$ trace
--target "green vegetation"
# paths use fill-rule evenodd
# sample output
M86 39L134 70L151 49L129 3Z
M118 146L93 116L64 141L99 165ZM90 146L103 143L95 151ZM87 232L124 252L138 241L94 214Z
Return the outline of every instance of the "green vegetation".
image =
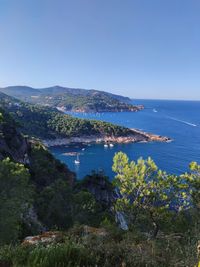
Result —
M4 159L4 158L8 157L15 160L19 162L23 162L24 160L26 145L26 141L23 137L18 131L17 128L17 124L9 114L4 111L4 110L0 108L0 160Z
M57 137L71 137L87 135L97 135L120 136L125 136L130 134L130 130L124 127L114 125L110 123L99 121L74 118L70 115L66 115L54 109L46 107L37 106L24 103L16 103L10 102L10 105L6 104L1 100L0 105L8 112L12 115L14 119L18 122L21 127L21 131L25 134L31 136L44 139L54 139Z
M67 182L72 185L75 177L75 174L69 170L67 166L56 159L53 156L40 142L36 142L34 141L30 143L29 157L30 157L30 167L31 178L34 184L38 190L41 190L47 186L48 186L57 180L69 181Z
M189 266L194 267L198 261L196 254L196 242L197 238L195 236L185 237L178 235L168 235L152 240L148 240L145 235L130 231L125 233L121 232L113 226L111 230L107 230L107 235L103 236L92 234L83 234L81 227L75 227L65 234L62 243L54 243L46 245L38 245L32 246L28 245L10 246L5 246L0 249L0 262L6 264L3 266L28 267L38 266L41 267L47 267L56 266L61 267L65 266L94 267L109 267L111 266L120 267L124 266L129 267L183 267Z
M87 191L83 191L80 189L76 189L76 185L75 174L70 171L67 167L58 160L55 159L43 145L34 142L31 146L30 155L30 166L31 182L34 186L35 190L34 201L34 206L38 219L43 225L49 229L56 229L65 230L72 226L75 223L82 223L87 224L92 220L98 226L103 215L101 204L97 204L93 196Z
M29 248L31 247L15 247L17 248L6 247L0 251L0 261L5 264L5 266L25 267L61 267L90 266L94 266L95 260L93 259L93 255L90 255L88 249L84 248L84 246L76 244L71 242L68 242L64 244L55 244L51 246L47 247L43 246L35 247ZM1 258L3 259L2 262Z
M17 98L23 101L35 104L43 105L53 107L63 107L69 111L92 112L118 111L129 111L131 110L136 111L141 109L141 106L135 106L129 103L131 99L124 97L105 92L94 90L90 90L67 88L57 86L49 88L39 89L41 90L23 86L12 86L14 87L2 88L0 90L4 93Z
M38 233L47 227L63 229L66 229L72 225L74 221L84 223L88 223L90 219L98 214L97 209L101 210L101 207L97 206L93 196L87 192L73 191L73 185L75 181L75 174L70 171L64 164L54 158L44 146L40 142L26 140L17 129L17 125L13 119L5 112L1 109L0 134L0 162L0 242L4 244L10 242L14 243L19 239L25 235ZM24 162L25 166L17 162ZM4 159L9 156L11 159Z
M99 135L118 136L124 136L130 134L131 131L127 128L115 125L110 123L94 120L86 120L82 119L74 118L68 115L57 114L49 121L48 125L57 132L58 132L64 135L71 136L76 136L89 135L87 134L92 135Z
M88 183L92 178L95 185L98 174L93 173L80 183L72 187L61 178L52 181L48 181L49 185L43 187L35 182L37 198L36 202L38 217L49 229L63 230L61 241L51 241L47 244L25 245L17 245L1 246L0 251L0 262L4 266L39 266L43 267L60 266L92 266L107 267L111 266L142 267L184 267L189 266L193 267L198 263L197 246L199 238L199 204L200 166L196 163L191 163L191 172L179 176L168 174L158 169L154 162L150 158L146 160L140 159L136 162L130 162L126 155L120 152L114 156L113 170L117 173L114 182L122 195L113 203L115 210L123 212L129 226L129 231L120 230L112 217L114 213L108 211L102 216L102 207L86 189ZM99 228L81 226L86 224ZM113 188L110 183L108 191ZM80 190L82 185L86 190ZM105 183L109 183L106 176Z
M21 226L22 218L31 203L32 189L29 182L29 174L27 169L21 164L12 162L7 158L0 162L0 245L7 243L11 243L19 238L20 232L22 231Z
M100 93L95 93L91 95L75 95L67 93L63 94L57 95L52 96L52 94L46 95L41 95L36 98L30 99L28 100L32 103L43 105L47 105L53 107L64 107L66 110L71 111L89 112L93 112L120 111L138 110L138 108L137 107L130 104L124 103L116 99L111 97L106 94Z
M153 237L156 237L164 220L168 218L173 218L181 211L187 210L191 203L191 196L196 189L191 184L185 175L180 176L170 175L158 169L158 168L154 162L150 157L146 160L140 159L136 162L130 162L127 156L121 152L115 155L114 160L113 171L117 173L115 180L116 185L119 190L122 197L117 200L116 209L122 211L126 214L127 219L131 225L135 224L137 220L141 220L141 214L143 220L146 215L146 221L145 225L148 229L152 225L154 229L152 232Z
M0 266L7 267L49 267L54 266L61 267L66 266L87 267L113 267L193 267L199 263L197 247L200 237L199 212L200 202L200 165L194 162L190 163L190 171L181 175L169 174L159 169L151 158L146 160L140 159L136 162L130 161L126 155L121 152L114 156L113 171L117 174L112 184L103 173L92 173L86 176L83 181L76 181L75 174L59 161L55 159L41 143L32 139L25 139L17 128L19 124L14 121L11 116L1 109L0 114L0 260ZM51 112L55 112L44 108L21 104L19 105L24 116L15 115L19 112L18 105L11 105L9 110L17 118L26 117L27 122L32 118L30 114L34 114L36 121L44 124L44 120L39 120L39 115L51 119ZM31 245L27 241L21 244L22 240L29 235L36 235L47 231L54 231L60 235L59 239L52 239L47 237L46 243L39 241ZM119 228L119 221L115 221L116 212L125 218L129 228L126 232ZM54 117L58 125L66 119L60 119L56 112ZM115 189L119 190L119 195L117 199ZM42 109L41 114L37 111ZM25 110L29 110L26 115Z

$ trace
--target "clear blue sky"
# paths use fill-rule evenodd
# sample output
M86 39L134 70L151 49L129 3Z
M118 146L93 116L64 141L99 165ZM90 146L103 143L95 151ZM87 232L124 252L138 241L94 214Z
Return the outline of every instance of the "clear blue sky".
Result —
M117 93L137 98L200 99L200 0L194 0L0 0L0 87L11 85L29 85L35 87L45 87L57 84L70 87L93 88Z

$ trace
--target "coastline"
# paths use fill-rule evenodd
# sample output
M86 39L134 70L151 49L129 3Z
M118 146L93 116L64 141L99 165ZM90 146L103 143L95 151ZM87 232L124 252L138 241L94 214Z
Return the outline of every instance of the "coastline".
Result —
M75 143L84 143L89 144L94 143L98 144L103 143L107 143L121 144L134 143L141 142L145 143L152 142L169 142L173 141L170 138L154 134L148 133L135 129L130 129L131 133L129 135L125 136L116 136L96 135L86 135L79 137L68 137L64 138L48 139L42 140L43 144L48 147L58 146L67 145Z
M121 108L105 109L97 110L82 108L75 108L77 109L67 110L64 106L58 107L57 105L56 109L61 112L65 113L69 112L82 113L96 113L113 112L136 112L140 111L144 109L144 106L142 105L137 105L129 108L128 107L126 108Z

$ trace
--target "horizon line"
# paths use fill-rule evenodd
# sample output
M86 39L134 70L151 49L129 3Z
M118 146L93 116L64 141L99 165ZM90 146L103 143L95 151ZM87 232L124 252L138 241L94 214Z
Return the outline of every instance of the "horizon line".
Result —
M166 101L189 101L196 102L200 102L200 99L182 99L174 98L176 99L172 98L174 99L166 98L132 98L130 99L134 101L135 100L151 100Z

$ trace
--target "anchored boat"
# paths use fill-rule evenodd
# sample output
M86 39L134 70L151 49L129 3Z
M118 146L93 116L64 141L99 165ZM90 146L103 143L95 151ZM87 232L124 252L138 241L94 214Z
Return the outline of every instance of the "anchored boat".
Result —
M74 162L74 163L78 165L79 164L80 164L79 154L77 152L77 157Z

